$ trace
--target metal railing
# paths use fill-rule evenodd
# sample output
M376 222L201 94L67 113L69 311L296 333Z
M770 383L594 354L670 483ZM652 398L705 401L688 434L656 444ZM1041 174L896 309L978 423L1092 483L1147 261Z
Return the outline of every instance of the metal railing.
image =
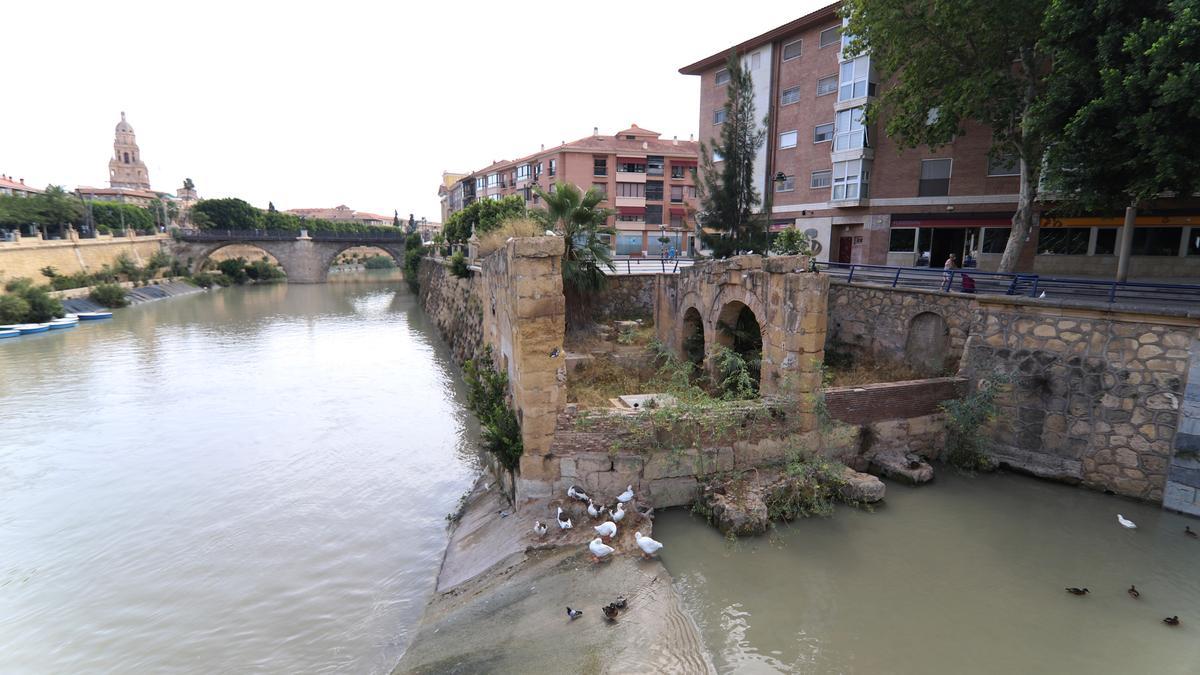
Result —
M612 259L614 270L605 270L609 274L625 275L640 274L654 274L658 273L671 274L676 273L682 268L694 265L694 260L689 258L676 258L672 259L656 258L643 258L621 257Z
M941 269L819 262L817 267L850 283L859 282L939 291L1091 301L1109 304L1118 303L1189 306L1200 311L1200 284L1176 284L1145 282L1123 282L1093 279L1043 276L1035 274L988 272L971 268L946 270Z
M295 240L300 237L300 232L281 230L216 230L180 229L175 236L185 241L282 241ZM321 231L309 231L308 236L314 241L380 243L403 243L407 237L405 232L368 233L349 233Z

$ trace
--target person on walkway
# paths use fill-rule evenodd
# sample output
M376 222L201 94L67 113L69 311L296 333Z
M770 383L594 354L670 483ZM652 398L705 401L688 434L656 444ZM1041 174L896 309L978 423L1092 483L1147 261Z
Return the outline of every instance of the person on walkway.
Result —
M945 272L943 277L944 281L943 288L942 290L949 291L951 287L952 280L954 276L952 270L958 269L957 259L955 254L951 253L945 262L944 267Z

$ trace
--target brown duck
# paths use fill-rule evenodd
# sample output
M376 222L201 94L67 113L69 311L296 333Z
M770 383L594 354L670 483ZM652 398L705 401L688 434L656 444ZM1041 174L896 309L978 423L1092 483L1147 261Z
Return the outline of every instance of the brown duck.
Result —
M1068 593L1079 596L1085 595L1089 593L1088 588L1069 587L1065 589Z
M1136 599L1140 597L1140 593L1135 587L1135 585L1131 585L1127 592L1131 597Z

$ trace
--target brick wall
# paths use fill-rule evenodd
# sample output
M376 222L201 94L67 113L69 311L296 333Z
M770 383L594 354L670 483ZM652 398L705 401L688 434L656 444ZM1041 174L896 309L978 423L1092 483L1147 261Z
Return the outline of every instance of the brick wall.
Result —
M825 391L826 404L830 414L834 419L851 424L864 424L887 420L931 415L941 413L940 404L944 401L960 397L964 392L966 379L956 377L944 377L924 380L872 384L854 387L831 388Z

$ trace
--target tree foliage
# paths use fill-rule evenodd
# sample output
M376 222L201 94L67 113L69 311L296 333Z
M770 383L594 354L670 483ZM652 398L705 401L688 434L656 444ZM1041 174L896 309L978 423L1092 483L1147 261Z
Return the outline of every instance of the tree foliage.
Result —
M525 202L520 196L510 195L499 200L479 199L463 209L452 214L444 225L443 230L447 241L453 244L461 244L466 242L474 232L481 234L496 229L505 220L525 214Z
M464 363L463 370L468 389L468 405L480 420L483 438L487 448L504 467L512 471L517 469L523 450L519 421L507 403L508 383L507 374L496 371L489 346L479 361L469 360Z
M4 315L16 314L17 310L24 308L24 315L11 323L39 323L46 322L56 317L64 317L64 311L60 301L50 296L45 287L34 286L32 281L27 278L17 278L9 281L5 286L5 291L11 296L19 298L21 302L6 301L3 309Z
M238 198L200 199L192 208L193 218L201 217L197 222L203 221L209 228L226 230L251 230L261 228L264 220L262 211L243 200Z
M1137 3L1126 0L1051 0L1045 19L1043 46L1052 63L1046 95L1039 110L1039 124L1058 135L1047 151L1046 187L1082 210L1107 210L1142 203L1168 191L1187 196L1200 190L1200 164L1195 157L1200 138L1200 0L1145 0Z
M112 202L93 201L91 205L92 216L96 226L117 229L125 228L137 230L146 230L154 227L154 218L147 209L131 204Z
M759 126L754 101L753 83L748 69L743 67L735 53L731 53L726 63L729 79L724 107L725 120L721 128L719 139L710 144L701 142L701 180L697 182L701 206L696 218L706 232L702 234L702 240L719 258L734 255L743 250L765 252L766 243L764 225L769 215L756 213L755 209L762 203L762 198L754 184L754 163L758 152L765 140L765 129ZM714 151L720 155L722 161L714 162Z
M789 226L777 234L772 241L770 251L779 255L811 255L812 249L810 238L794 226Z
M1043 92L1046 56L1039 48L1042 18L1049 0L964 0L957 2L911 2L907 0L847 0L843 10L849 18L847 32L853 36L845 51L848 56L867 52L885 87L866 111L868 124L882 123L887 134L903 148L926 146L936 149L951 142L971 124L981 124L993 133L993 153L1019 157L1021 190L1009 238L999 269L1012 272L1033 222L1033 210L1045 141L1035 120L1035 109Z
M9 196L0 196L0 225L14 228L36 224L44 231L48 226L69 227L82 221L83 208L77 199L58 186L51 185L42 193L37 193L25 197Z
M606 196L590 187L585 193L571 183L556 183L553 191L549 192L536 187L537 193L545 205L529 212L530 217L536 222L564 238L565 246L562 268L564 286L569 290L582 294L592 293L603 289L606 283L604 268L614 270L609 247L600 237L605 234L611 236L616 233L605 225L613 211L599 206Z

